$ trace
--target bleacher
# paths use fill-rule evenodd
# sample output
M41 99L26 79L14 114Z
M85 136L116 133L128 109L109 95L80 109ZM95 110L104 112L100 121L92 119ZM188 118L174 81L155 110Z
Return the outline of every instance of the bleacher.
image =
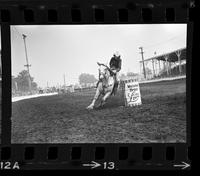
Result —
M179 66L178 65L174 67L170 70L169 71L169 75L166 70L164 70L157 76L155 77L163 77L174 76L185 75L186 73L186 64L185 63L181 65L181 67L182 73L179 72Z

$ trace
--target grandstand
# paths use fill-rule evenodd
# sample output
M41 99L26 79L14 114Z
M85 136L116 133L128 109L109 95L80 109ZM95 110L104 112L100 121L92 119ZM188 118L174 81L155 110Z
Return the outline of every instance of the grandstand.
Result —
M186 73L186 48L181 48L171 52L156 56L146 59L143 61L140 61L140 69L143 65L143 63L144 61L144 66L146 71L146 78L144 79L150 79L159 78L176 76L185 75ZM143 79L145 77L143 72L141 72L141 75L143 75Z

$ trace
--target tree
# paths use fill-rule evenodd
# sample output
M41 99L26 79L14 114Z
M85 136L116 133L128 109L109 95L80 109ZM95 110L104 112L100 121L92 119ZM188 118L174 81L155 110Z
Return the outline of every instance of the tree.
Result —
M12 76L12 91L15 92L18 90L17 78L14 76Z
M17 81L19 90L23 91L24 92L30 91L29 90L29 83L28 79L29 81L29 76L28 71L24 70L22 71L21 71L17 77Z
M33 90L37 90L37 83L33 81L34 79L34 78L30 76L30 78L29 78L29 74L27 70L24 70L20 72L17 77L14 77L13 75L12 80L12 87L17 90L24 92L28 92L29 90L29 79L31 80L31 89Z
M32 81L32 82L31 86L32 90L38 90L37 85L37 83Z
M130 77L138 76L138 74L133 72L127 72L127 76Z
M81 84L94 83L97 81L97 80L94 75L85 73L82 73L79 77L79 83Z

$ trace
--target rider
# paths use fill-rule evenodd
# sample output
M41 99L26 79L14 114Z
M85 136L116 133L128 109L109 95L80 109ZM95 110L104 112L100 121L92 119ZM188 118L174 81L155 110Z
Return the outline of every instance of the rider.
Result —
M121 69L121 61L122 63L121 57L118 51L116 51L113 55L113 56L110 61L109 66L110 64L110 69L111 69L114 77L114 81L115 81L113 92L115 96L115 94L116 93L118 86L119 82L118 73Z

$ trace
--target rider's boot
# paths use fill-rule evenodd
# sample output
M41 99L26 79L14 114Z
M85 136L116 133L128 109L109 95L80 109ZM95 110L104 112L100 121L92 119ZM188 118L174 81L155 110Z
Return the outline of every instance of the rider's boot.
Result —
M119 83L120 82L116 81L114 87L113 93L115 96L118 88Z

